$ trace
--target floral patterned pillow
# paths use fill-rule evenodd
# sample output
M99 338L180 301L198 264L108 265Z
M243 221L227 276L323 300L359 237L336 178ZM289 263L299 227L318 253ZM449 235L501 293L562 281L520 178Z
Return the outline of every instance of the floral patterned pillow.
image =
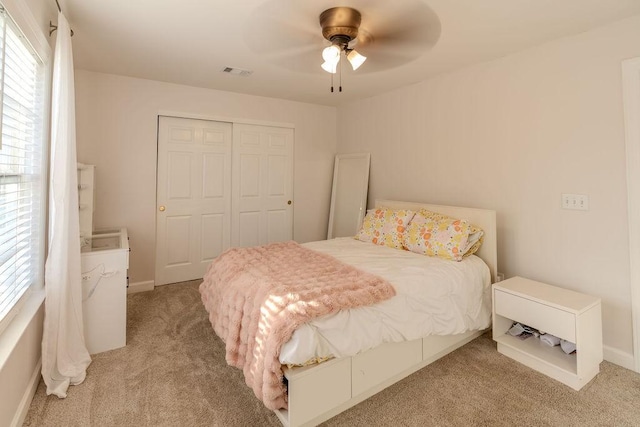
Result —
M483 242L484 236L484 231L478 227L471 225L469 237L467 245L467 249L464 251L463 258L465 258L473 254L478 251Z
M414 216L407 229L404 239L404 247L410 251L421 254L440 257L446 259L457 261L462 260L464 254L469 249L468 244L469 235L472 227L467 221L453 218L423 209Z
M415 212L408 210L396 210L385 208L378 208L368 210L363 222L362 228L355 237L355 239L380 245L388 246L393 248L402 249L405 231L408 224L415 214Z

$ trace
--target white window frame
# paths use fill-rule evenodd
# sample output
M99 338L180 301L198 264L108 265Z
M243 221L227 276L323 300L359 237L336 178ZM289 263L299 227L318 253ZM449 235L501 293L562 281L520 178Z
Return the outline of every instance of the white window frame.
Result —
M48 168L48 162L50 134L50 104L52 57L52 52L42 27L38 25L29 8L23 0L0 0L0 4L4 7L6 13L21 32L24 39L42 62L41 76L42 80L42 101L41 112L42 116L40 134L42 139L41 144L40 191L39 203L41 207L38 241L39 257L38 273L35 281L31 283L30 288L4 319L0 320L0 337L8 326L15 323L14 319L27 300L31 298L29 294L36 294L35 298L42 299L42 290L44 286L44 267L46 252L47 232Z

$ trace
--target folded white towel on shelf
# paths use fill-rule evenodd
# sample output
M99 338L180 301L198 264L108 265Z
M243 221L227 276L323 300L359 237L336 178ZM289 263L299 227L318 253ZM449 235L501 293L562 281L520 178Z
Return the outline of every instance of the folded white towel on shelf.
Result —
M560 345L562 349L566 354L570 354L576 351L576 345L573 343L569 341L563 339L560 341Z
M557 337L550 334L545 334L540 336L541 343L542 342L553 347L559 345L561 341L560 338Z

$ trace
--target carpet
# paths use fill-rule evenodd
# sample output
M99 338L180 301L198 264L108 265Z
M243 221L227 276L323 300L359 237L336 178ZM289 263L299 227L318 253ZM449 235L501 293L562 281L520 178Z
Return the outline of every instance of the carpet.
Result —
M224 345L215 335L209 323L198 292L199 281L157 287L154 291L128 295L127 347L94 355L84 384L70 387L67 399L46 396L44 382L40 382L23 426L280 426L277 417L262 405L245 384L241 370L226 365ZM640 375L604 361L598 376L578 392L498 353L489 333L484 335L356 406L326 422L326 426L640 426Z

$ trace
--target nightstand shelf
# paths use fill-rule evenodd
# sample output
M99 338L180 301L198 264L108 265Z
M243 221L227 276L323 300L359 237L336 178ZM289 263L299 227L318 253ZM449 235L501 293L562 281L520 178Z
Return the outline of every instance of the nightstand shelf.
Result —
M498 351L575 389L579 390L599 372L599 365L602 360L601 306L600 299L591 296L518 277L515 277L493 285L493 339L498 343ZM534 337L522 340L506 333L515 321L575 343L577 352L567 355L559 346L551 347Z
M517 337L510 336L509 334L504 334L493 339L497 342L502 345L510 347L527 354L532 358L537 359L543 363L547 363L572 375L577 375L577 369L576 354L567 354L563 352L559 346L552 347L533 337L523 340Z

